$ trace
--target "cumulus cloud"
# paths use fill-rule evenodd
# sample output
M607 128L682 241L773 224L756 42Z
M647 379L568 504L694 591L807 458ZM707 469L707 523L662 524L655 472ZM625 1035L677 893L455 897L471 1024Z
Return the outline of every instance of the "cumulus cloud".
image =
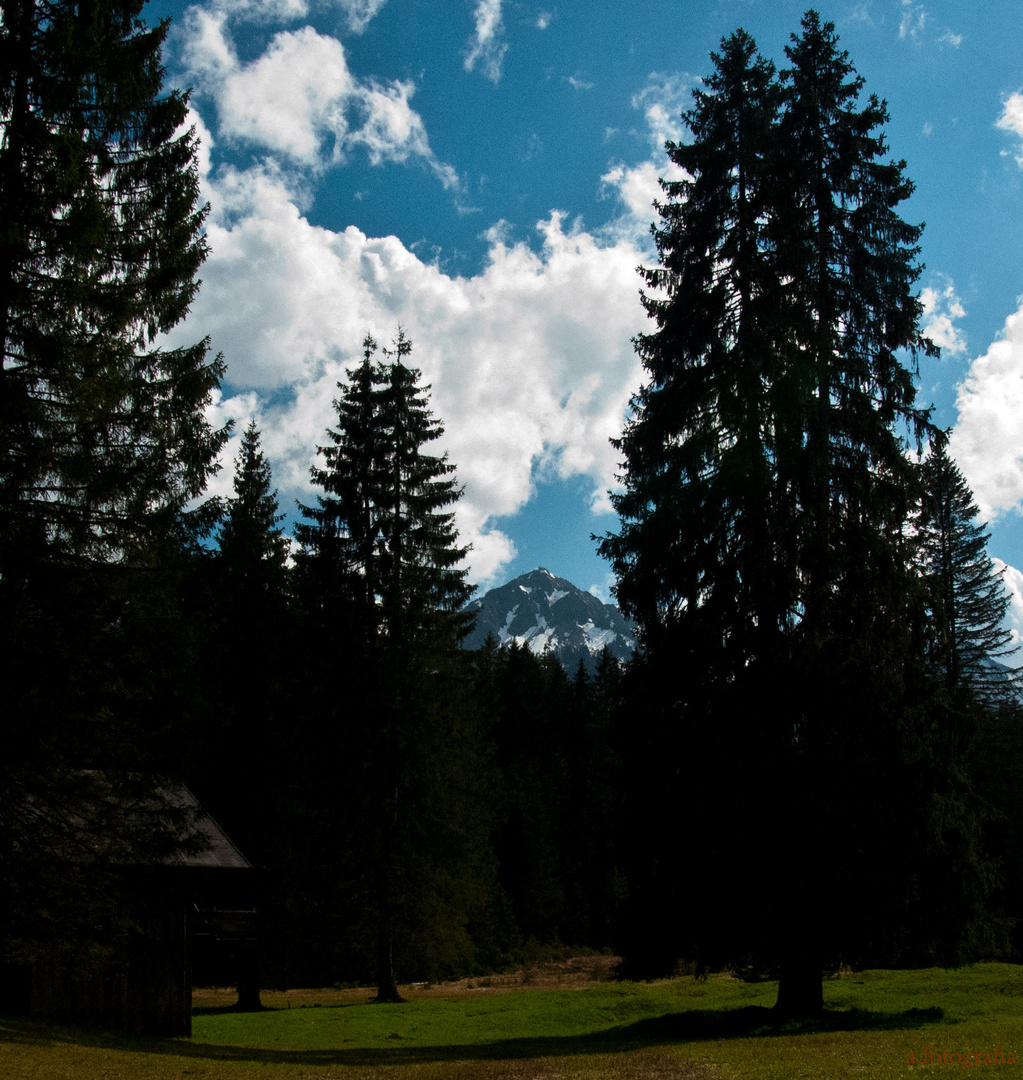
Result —
M256 0L214 0L205 5L210 11L236 20L260 23L285 22L308 18L312 7L323 9L338 9L344 14L348 28L355 33L361 33L368 23L385 4L387 0L312 0Z
M992 558L995 574L1000 574L1010 600L1004 625L1011 633L1011 646L1023 646L1023 573L1018 569L997 558ZM1019 666L1019 658L1013 657L1006 660L1013 666Z
M215 0L206 7L219 14L240 20L263 23L291 21L308 17L310 8L309 0Z
M601 178L602 187L616 194L626 213L611 223L608 232L618 236L632 235L638 243L645 236L655 215L653 203L663 197L660 180L677 181L688 175L666 156L664 145L667 140L679 141L683 133L681 112L688 99L689 83L683 78L651 75L646 86L631 98L633 107L643 111L651 153L650 158L635 165L613 164Z
M542 9L537 15L535 24L538 29L545 30L550 24L553 17L553 13Z
M1017 91L1010 95L1003 104L1003 112L997 123L998 127L1011 132L1023 139L1023 92ZM1023 141L1016 151L1016 161L1023 169Z
M313 168L322 161L324 139L330 134L334 136L333 155L339 155L348 129L344 109L356 91L341 43L332 37L320 35L310 26L295 32L277 33L262 56L247 65L235 64L222 81L219 98L221 135L248 140Z
M1023 426L1019 423L1023 412L1023 311L1022 307L1008 317L1001 337L991 345L985 354L975 359L957 394L958 420L951 434L950 449L975 495L982 519L989 520L999 513L1018 507L1023 497Z
M189 8L183 23L182 58L190 74L216 103L219 120L218 135L228 140L247 142L302 170L317 172L343 160L346 153L360 146L367 151L370 163L418 161L435 174L447 188L459 188L456 171L433 154L422 118L409 104L415 89L413 82L360 80L350 72L343 44L334 37L320 34L311 26L276 33L260 56L246 63L238 58L224 10Z
M956 326L954 320L964 318L966 313L950 279L941 275L935 275L932 284L922 290L920 298L923 308L923 333L939 346L945 355L958 355L966 352L966 341L960 328Z
M663 152L665 141L681 142L685 130L680 114L691 104L690 95L695 80L686 75L652 73L643 88L632 96L631 103L633 107L643 111L652 148L656 152Z
M539 250L511 241L505 229L487 231L488 263L475 277L453 277L419 258L395 237L370 238L352 226L338 233L312 224L303 215L284 179L269 168L214 173L208 234L212 253L203 270L204 283L189 319L171 339L191 340L199 327L227 357L229 391L214 404L216 419L235 418L240 427L255 414L285 507L312 497L308 471L328 427L335 422L332 402L345 369L357 362L366 332L387 344L400 322L414 342L413 360L433 387L432 406L447 428L443 441L466 492L455 513L463 538L474 545L470 558L473 580L492 582L515 553L510 539L492 525L495 518L516 513L529 499L538 475L589 478L593 507L601 510L617 464L608 438L619 433L629 398L641 379L630 338L645 326L635 269L643 254L627 239L598 238L553 213L537 225ZM218 485L229 491L231 447Z
M346 14L349 28L356 33L361 33L369 22L385 4L387 0L340 0L340 5Z
M362 145L367 149L371 164L377 165L384 161L404 163L412 156L424 161L447 189L459 189L460 183L457 173L453 167L437 160L430 147L424 123L418 113L410 107L409 101L415 89L414 83L399 81L382 84L372 80L358 91L358 99L364 113L364 121L360 127L350 133L346 141L348 145Z
M601 177L601 183L607 187L615 189L621 201L632 215L646 215L652 218L654 201L660 197L660 172L651 160L632 167L627 167L620 164L614 166Z
M508 45L503 39L502 0L478 0L474 13L474 31L469 41L464 60L465 71L473 72L478 65L482 74L496 84L500 80L502 63Z
M1017 91L1009 96L1004 104L1003 113L998 122L999 127L1010 130L1023 137L1023 92Z

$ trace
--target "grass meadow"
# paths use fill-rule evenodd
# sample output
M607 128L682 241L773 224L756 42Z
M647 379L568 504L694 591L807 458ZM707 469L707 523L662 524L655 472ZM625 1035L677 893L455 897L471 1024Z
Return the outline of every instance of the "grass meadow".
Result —
M8 1017L0 1018L0 1076L5 1080L161 1080L191 1076L217 1080L256 1077L266 1080L449 1080L661 1080L665 1078L828 1078L869 1076L889 1080L975 1072L1023 1078L1023 966L982 963L967 969L844 973L825 982L826 1016L817 1022L770 1026L762 1010L775 1001L776 983L747 984L727 976L685 977L650 985L537 976L524 980L500 977L405 989L410 1001L397 1005L374 1005L367 990L266 992L262 1014L230 1012L230 992L197 991L192 1040L132 1038Z

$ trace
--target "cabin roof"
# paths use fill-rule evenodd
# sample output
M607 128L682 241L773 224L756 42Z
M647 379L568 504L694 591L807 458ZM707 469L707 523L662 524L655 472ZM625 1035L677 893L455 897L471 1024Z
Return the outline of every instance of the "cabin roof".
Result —
M164 865L211 868L251 869L252 865L223 829L201 805L189 789L182 783L163 788L162 793L167 801L179 809L188 809L193 815L193 834L203 841L202 849L196 852L182 851L175 852L164 860Z

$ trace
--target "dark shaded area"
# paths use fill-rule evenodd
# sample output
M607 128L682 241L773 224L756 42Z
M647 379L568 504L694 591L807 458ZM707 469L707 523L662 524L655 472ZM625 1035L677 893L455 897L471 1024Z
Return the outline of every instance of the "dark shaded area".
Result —
M232 499L197 505L226 436L201 418L224 367L206 348L146 351L138 333L171 330L193 299L205 250L193 136L174 137L188 101L161 88L160 47L168 28L144 30L141 0L8 2L0 34L8 64L0 171L0 646L7 665L0 809L0 997L25 996L24 964L53 973L84 957L74 1013L88 1013L89 981L111 955L154 970L186 1026L189 961L199 982L239 983L239 1008L259 1008L259 988L377 982L382 1000L397 998L397 984L522 968L584 948L622 955L629 978L713 970L781 978L780 1013L688 1014L593 1037L408 1054L569 1053L575 1046L782 1029L775 1018L822 1012L821 975L843 964L885 967L1023 956L1023 715L1009 679L989 666L1007 644L997 625L1004 607L964 485L947 469L922 472L901 436L911 430L939 442L900 355L932 347L918 332L918 228L894 214L913 186L884 145L885 105L867 97L831 26L809 11L781 76L743 31L726 40L685 119L694 138L668 151L689 179L667 185L655 238L661 265L641 271L655 331L636 338L650 381L619 444L628 478L616 499L623 531L602 541L645 649L626 666L579 643L601 606L581 593L548 599L517 628L509 606L489 628L509 632L562 609L579 632L576 667L490 638L463 650L473 616L453 510L461 493L452 462L426 452L442 432L401 327L384 363L367 337L363 364L347 372L313 477L317 490L290 560L271 474L253 422L243 436ZM187 782L260 870L259 927L228 928L238 911L168 887L147 914L120 871L126 849L159 866L173 822L143 831L125 795L155 775ZM181 954L169 964L123 946L144 919ZM86 828L98 840L90 863L67 858L69 838ZM821 1013L815 1024L882 1024L882 1018ZM89 791L103 774L118 788L106 798ZM255 958L235 947L259 932ZM545 574L510 590L549 588Z
M818 1020L778 1024L771 1021L772 1010L753 1006L729 1011L694 1010L641 1021L588 1035L508 1039L486 1044L427 1047L402 1045L399 1038L390 1038L388 1047L314 1050L266 1049L142 1039L131 1042L130 1047L141 1052L190 1058L266 1064L276 1063L314 1066L340 1065L372 1067L480 1060L485 1061L616 1053L671 1044L738 1038L784 1036L833 1031L867 1031L912 1030L941 1022L941 1008L913 1009L898 1013L826 1010ZM49 1045L60 1042L124 1049L130 1045L120 1038L87 1031L50 1029L34 1023L0 1020L0 1036L6 1041ZM206 1009L207 1014L224 1010Z
M256 950L256 873L246 859L184 787L154 792L146 805L153 815L188 812L188 843L156 860L148 850L123 852L124 862L112 868L108 885L113 894L110 900L124 921L124 930L95 953L38 954L0 967L0 983L7 1008L41 1019L93 1023L117 1030L147 1035L174 1036L191 1035L193 960L198 957L201 969L219 954L220 967L230 973L229 983L239 987L238 1011L254 1011L260 1008ZM94 855L92 842L67 849L61 870L71 876Z

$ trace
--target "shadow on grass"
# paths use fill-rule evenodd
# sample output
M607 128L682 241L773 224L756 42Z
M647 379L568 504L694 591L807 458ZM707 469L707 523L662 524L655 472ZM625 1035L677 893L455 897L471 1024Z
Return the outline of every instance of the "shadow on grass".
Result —
M620 1053L678 1043L707 1041L734 1038L786 1036L821 1032L914 1029L942 1022L941 1008L913 1009L899 1013L876 1013L860 1010L827 1010L820 1018L774 1023L770 1009L752 1006L735 1010L689 1010L582 1035L507 1039L490 1043L426 1046L393 1036L394 1043L380 1048L355 1048L279 1049L215 1044L122 1035L83 1028L59 1027L22 1018L0 1017L0 1041L48 1046L68 1043L107 1049L229 1062L319 1066L334 1065L374 1067L478 1060L486 1061ZM205 1008L206 1014L225 1011Z
M778 1021L772 1009L760 1006L750 1006L739 1009L712 1011L690 1010L642 1020L619 1030L632 1038L653 1042L690 1042L752 1037L770 1037L845 1031L877 1031L911 1029L942 1022L945 1014L940 1007L916 1008L897 1013L885 1013L856 1009L827 1009L820 1016L801 1020Z

